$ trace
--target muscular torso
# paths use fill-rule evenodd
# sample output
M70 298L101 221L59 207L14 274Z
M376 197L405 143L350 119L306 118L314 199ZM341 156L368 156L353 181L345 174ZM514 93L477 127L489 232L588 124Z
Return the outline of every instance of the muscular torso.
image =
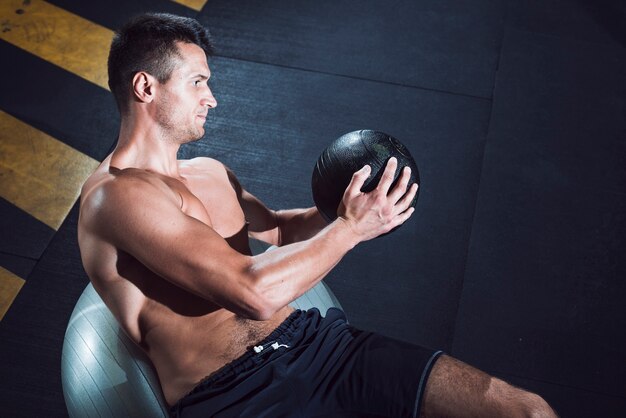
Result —
M159 277L129 255L89 231L83 224L93 221L83 208L97 188L117 175L114 169L110 169L108 157L83 187L79 225L79 240L83 262L94 286L130 338L145 351L155 366L167 402L172 405L206 377L230 361L242 355L247 349L266 336L288 316L292 310L289 306L279 310L269 321L253 321L242 318ZM223 166L214 160L201 159L180 162L180 180L154 174L140 173L149 176L162 187L164 198L179 198L181 209L184 213L210 226L227 241L232 248L243 254L250 254L246 220L235 191Z

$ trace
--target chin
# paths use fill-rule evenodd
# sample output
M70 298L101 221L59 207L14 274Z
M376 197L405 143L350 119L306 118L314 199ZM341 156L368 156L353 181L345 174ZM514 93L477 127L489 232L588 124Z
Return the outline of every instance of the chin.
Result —
M195 141L199 140L204 136L205 132L205 130L203 129L200 131L195 133L195 135L193 135L191 141Z
M181 138L180 143L181 145L197 141L201 139L203 137L204 133L195 132L189 134L184 137Z

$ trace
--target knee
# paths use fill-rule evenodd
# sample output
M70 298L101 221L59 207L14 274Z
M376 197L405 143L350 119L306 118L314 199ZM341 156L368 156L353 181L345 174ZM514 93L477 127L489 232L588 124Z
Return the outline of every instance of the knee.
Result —
M505 382L493 379L498 382L494 384L496 390L492 391L492 398L499 407L498 409L504 416L520 418L557 418L558 416L545 400L541 396L512 386Z

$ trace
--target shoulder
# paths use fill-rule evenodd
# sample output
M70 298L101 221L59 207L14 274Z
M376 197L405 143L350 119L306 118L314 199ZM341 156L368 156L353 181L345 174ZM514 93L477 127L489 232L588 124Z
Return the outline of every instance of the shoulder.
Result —
M115 198L125 200L132 197L135 193L142 194L151 194L156 192L160 194L168 195L167 191L170 190L165 181L161 178L162 176L139 169L129 168L130 169L119 170L113 173L97 178L90 184L86 183L83 189L83 199L88 202L95 200L100 203L106 203L108 198Z
M212 158L206 157L197 157L192 159L179 161L179 166L185 168L198 170L221 171L227 171L228 169L224 164L217 160Z
M126 216L147 205L164 204L176 204L179 208L181 204L181 196L170 188L160 176L143 170L135 169L125 169L112 173L108 173L88 180L82 190L80 207L81 219L82 224L93 222L99 223L104 219L110 220L118 216Z
M197 157L189 160L180 160L180 167L188 170L192 170L199 174L208 174L216 178L221 178L222 180L230 182L231 186L237 190L241 189L241 186L231 169L223 163L215 159L207 157Z

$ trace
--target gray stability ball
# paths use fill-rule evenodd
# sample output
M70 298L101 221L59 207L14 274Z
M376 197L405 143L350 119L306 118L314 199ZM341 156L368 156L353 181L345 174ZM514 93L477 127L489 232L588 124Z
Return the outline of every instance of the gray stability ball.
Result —
M83 292L78 301L71 316L65 335L62 353L62 381L64 397L70 418L100 417L169 417L168 409L162 394L156 373L145 353L128 338L93 287L90 283ZM324 316L329 307L342 307L331 291L324 283L320 282L290 305L296 308L305 310L316 306Z

